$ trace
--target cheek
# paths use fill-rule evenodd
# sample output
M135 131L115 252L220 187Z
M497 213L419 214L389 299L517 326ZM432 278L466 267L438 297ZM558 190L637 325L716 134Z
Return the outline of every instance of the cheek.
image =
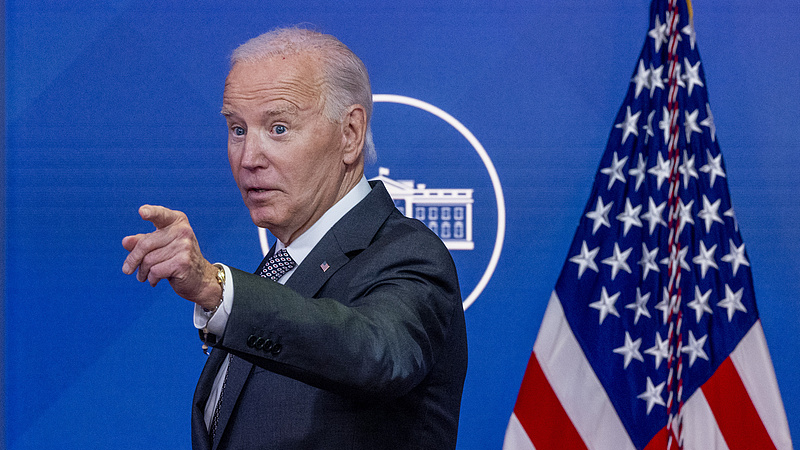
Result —
M233 144L229 142L227 154L229 163L232 173L234 177L238 183L238 174L241 166L241 162L242 152L240 146Z
M233 154L229 151L228 154L228 159L231 171L232 174L234 179L237 183L238 185L238 164L237 164Z

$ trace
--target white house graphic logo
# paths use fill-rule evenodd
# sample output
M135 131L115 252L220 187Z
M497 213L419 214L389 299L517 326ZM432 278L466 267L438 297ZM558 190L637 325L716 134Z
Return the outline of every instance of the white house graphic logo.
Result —
M428 189L425 184L414 184L414 180L396 180L389 178L390 172L388 168L380 167L378 176L371 179L382 181L397 207L405 216L415 218L423 222L440 237L449 250L474 250L474 243L472 237L472 221L473 189Z

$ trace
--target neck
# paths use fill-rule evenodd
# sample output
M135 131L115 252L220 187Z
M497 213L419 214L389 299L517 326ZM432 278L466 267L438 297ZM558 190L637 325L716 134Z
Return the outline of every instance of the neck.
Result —
M290 233L280 235L273 233L284 245L289 246L294 240L300 236L318 221L331 207L337 203L351 191L356 186L363 176L363 164L350 166L344 173L339 188L331 200L325 203L325 207L320 209L313 214L304 225Z

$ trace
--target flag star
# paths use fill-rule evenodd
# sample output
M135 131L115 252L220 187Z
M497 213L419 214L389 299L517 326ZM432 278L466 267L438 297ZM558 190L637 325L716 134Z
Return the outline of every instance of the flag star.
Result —
M668 322L671 310L671 304L677 303L677 294L670 296L669 291L667 286L664 286L663 289L662 300L654 307L662 312L662 319L664 324L667 324Z
M590 304L589 306L599 311L599 322L601 325L609 313L619 318L619 314L615 308L615 304L620 294L619 292L613 295L609 296L606 290L605 285L601 289L601 299Z
M639 217L642 205L637 205L635 208L631 206L630 198L626 198L625 211L616 216L618 220L624 223L624 227L623 236L626 236L629 229L633 226L642 227L642 223Z
M647 123L643 128L646 132L645 137L645 144L647 144L650 136L655 136L652 121L655 115L656 111L654 110L650 112L648 116Z
M742 303L743 287L734 293L728 284L725 285L726 297L716 304L718 306L726 309L729 322L731 321L736 310L746 313L748 311Z
M709 267L712 267L718 270L720 269L714 259L714 253L717 247L717 244L714 244L710 249L706 249L706 247L703 241L700 241L700 254L696 256L692 259L692 262L701 266L701 278L704 278Z
M698 212L698 216L705 221L706 232L709 232L713 222L724 224L723 220L719 216L718 210L721 204L721 199L717 199L713 204L709 202L708 198L703 194L703 209Z
M693 21L689 21L691 22L680 31L684 34L688 35L690 39L690 45L692 50L694 50L696 43L696 36L695 29L693 25Z
M699 339L695 338L692 330L689 330L689 343L683 346L681 352L689 354L689 368L693 365L698 357L707 361L710 359L703 348L708 337L708 335L704 336Z
M638 128L637 124L641 111L631 115L631 110L630 106L627 106L626 116L623 122L616 124L614 128L619 128L623 129L623 134L621 144L624 144L629 135L632 134L638 136Z
M716 130L714 122L714 118L710 108L710 104L706 103L707 117L700 122L700 125L704 126L708 128L711 134L712 142L715 141L715 132Z
M609 176L609 181L607 189L610 191L614 183L614 182L618 180L625 184L625 177L622 173L623 167L626 163L628 159L628 156L623 157L621 161L618 158L617 152L613 152L613 159L611 165L608 167L601 169L601 172Z
M678 251L678 257L681 268L690 271L691 269L689 265L685 259L688 253L689 248L685 247ZM664 257L659 263L669 266L669 257Z
M669 358L669 340L662 340L659 332L656 332L656 341L654 346L650 348L645 350L645 353L651 355L655 357L655 368L657 371L662 361Z
M658 152L657 158L658 160L656 165L648 170L648 174L649 173L657 177L657 187L660 191L662 185L664 181L670 177L671 167L671 159L664 160L661 152Z
M695 110L692 112L684 111L685 120L684 122L684 126L687 143L691 141L691 136L692 132L697 132L702 133L702 131L699 127L697 123L697 117L699 113L699 110Z
M587 268L599 273L599 269L594 260L601 247L599 247L589 250L585 240L583 241L581 251L581 253L570 258L569 261L578 264L578 278L579 280Z
M706 312L713 315L713 312L709 305L709 297L713 290L710 289L704 293L701 293L700 288L695 284L695 293L694 298L687 306L695 310L696 322L699 323L702 318L703 314Z
M612 278L612 282L620 270L623 270L629 273L632 273L630 268L626 261L632 251L632 247L622 252L620 251L618 243L615 242L612 256L602 260L602 263L609 265L612 271L611 280Z
M662 117L658 124L660 129L663 131L664 143L667 144L669 140L670 130L670 126L669 111L666 106L663 106Z
M678 207L679 209L679 218L678 237L681 233L686 224L690 224L694 225L694 221L692 211L694 200L692 200L687 204L683 203L682 199L679 199Z
M635 98L638 98L641 92L645 88L649 88L649 81L650 71L645 68L643 60L640 59L637 73L631 81L636 84L635 93Z
M634 325L636 325L639 319L643 315L648 318L652 318L647 307L647 303L650 297L650 292L642 295L640 287L637 286L636 291L636 300L633 302L625 306L626 309L631 309L635 311Z
M656 260L658 249L657 245L652 251L648 250L646 243L642 242L642 259L637 263L643 267L643 274L642 279L645 280L650 270L654 270L656 272L660 272L660 270L655 260Z
M720 152L716 157L712 157L711 153L709 149L707 149L707 164L706 164L700 168L700 172L708 173L710 177L710 185L713 189L715 183L716 177L719 176L725 178L726 174L722 168L722 156Z
M649 231L650 235L652 235L657 225L661 224L666 227L667 225L663 218L663 212L666 206L666 202L662 202L660 205L656 206L654 201L652 197L649 197L648 200L649 204L649 208L647 212L642 214L641 218L649 222Z
M665 86L662 77L664 66L660 66L654 69L652 63L649 70L650 74L649 89L650 87L650 96L652 99L655 89L658 88L664 90Z
M656 404L662 406L667 407L662 397L662 391L666 382L661 382L658 386L654 386L649 376L645 379L647 384L646 391L636 397L647 402L647 415L649 415L651 411Z
M654 38L655 51L659 53L661 45L668 42L667 35L667 24L662 24L660 21L660 17L656 16L654 28L648 32L648 36Z
M704 85L699 75L699 70L701 62L698 60L696 64L693 66L689 63L688 58L684 58L684 65L685 73L681 77L687 84L688 93L691 97L693 88L695 85L703 87Z
M638 156L638 162L636 167L629 170L628 174L636 178L636 182L635 191L637 191L644 180L646 175L646 169L647 159L643 158L641 152Z
M624 356L624 369L627 369L628 366L633 359L643 362L644 360L639 350L642 341L641 337L633 341L627 331L625 333L625 342L623 346L613 349L613 352Z
M724 212L724 216L732 218L733 221L735 226L735 230L738 232L739 231L738 226L738 222L736 218L735 211L733 207L731 207L728 211Z
M586 213L586 217L594 221L593 226L593 230L592 234L594 235L598 229L602 226L610 227L610 223L608 217L609 212L613 204L613 201L606 205L604 203L602 197L598 196L598 201L597 201L595 210L590 212Z
M681 173L684 185L684 189L688 189L688 187L691 177L698 178L700 177L695 169L695 156L693 155L689 158L686 150L684 150L683 159L683 164L679 165L678 171Z
M735 244L732 239L729 239L730 252L721 258L723 262L731 263L732 267L733 275L736 276L738 270L741 265L749 266L749 262L745 256L745 244L743 243L738 248Z

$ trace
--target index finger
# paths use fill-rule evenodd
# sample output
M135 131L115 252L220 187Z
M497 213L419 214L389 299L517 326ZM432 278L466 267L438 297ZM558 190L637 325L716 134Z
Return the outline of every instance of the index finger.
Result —
M184 216L181 212L169 209L162 206L154 205L144 205L139 208L139 213L142 219L152 222L157 229L162 229L181 219Z

